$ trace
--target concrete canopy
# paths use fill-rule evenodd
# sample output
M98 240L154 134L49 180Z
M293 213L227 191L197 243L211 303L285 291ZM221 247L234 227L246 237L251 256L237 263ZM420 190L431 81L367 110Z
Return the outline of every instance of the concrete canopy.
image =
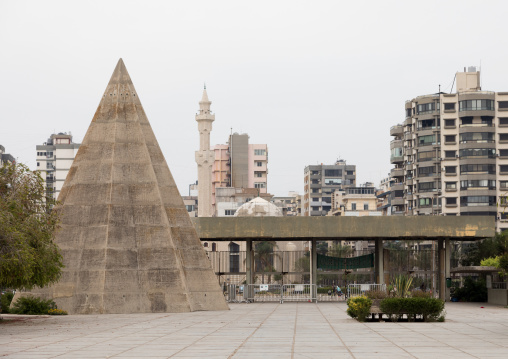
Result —
M71 314L110 313L181 312L201 310L224 310L228 308L204 250L189 217L177 188L122 59L120 58L67 177L59 198L61 204L57 209L62 215L61 228L54 239L62 251L65 267L60 281L51 287L33 291L32 294L54 299L58 306Z

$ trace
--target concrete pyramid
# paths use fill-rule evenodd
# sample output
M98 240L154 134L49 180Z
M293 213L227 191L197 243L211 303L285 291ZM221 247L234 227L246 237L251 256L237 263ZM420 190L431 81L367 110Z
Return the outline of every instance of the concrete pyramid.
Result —
M59 197L62 222L56 240L63 253L65 267L60 281L56 285L36 291L42 296L54 299L58 306L72 314L107 313L183 312L201 310L224 310L228 308L208 259L188 215L183 202L122 59L120 58L67 177Z

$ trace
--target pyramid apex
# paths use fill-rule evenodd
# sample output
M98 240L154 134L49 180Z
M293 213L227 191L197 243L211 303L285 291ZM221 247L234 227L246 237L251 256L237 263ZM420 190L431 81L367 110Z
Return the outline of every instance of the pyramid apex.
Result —
M109 82L109 85L116 84L132 84L132 82L122 58L121 57L118 61L114 71Z

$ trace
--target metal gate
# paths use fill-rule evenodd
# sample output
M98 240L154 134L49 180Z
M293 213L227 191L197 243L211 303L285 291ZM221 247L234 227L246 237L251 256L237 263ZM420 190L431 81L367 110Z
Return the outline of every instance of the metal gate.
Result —
M365 292L370 291L382 291L386 292L386 284L349 284L347 287L347 298L352 297L359 296L365 294Z
M243 296L247 302L278 302L282 303L285 301L298 301L313 302L317 300L314 294L316 285L306 284L287 284L283 285L277 284L251 284L249 285L244 285Z

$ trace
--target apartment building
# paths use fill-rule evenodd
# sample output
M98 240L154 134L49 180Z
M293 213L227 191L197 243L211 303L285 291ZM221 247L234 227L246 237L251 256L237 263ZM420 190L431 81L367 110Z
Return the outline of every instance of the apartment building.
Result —
M504 210L508 188L508 92L481 91L480 73L474 66L456 74L456 93L439 93L419 96L405 103L405 121L391 128L390 133L394 138L391 142L391 162L394 166L390 173L393 180L391 191L394 196L391 200L392 213L402 213L408 215L457 215L466 216L483 215L496 216L497 229L502 230L508 228L508 220Z
M327 215L342 216L381 216L382 212L378 208L378 200L375 187L370 184L357 187L350 187L340 190L335 191L332 195L332 210Z
M267 194L268 156L268 149L266 144L249 144L249 135L235 133L230 135L227 144L221 144L213 146L214 156L214 163L212 169L212 203L215 215L219 216L217 205L217 188L222 188L227 187L231 188L244 189L254 188L256 193L263 194ZM233 192L238 194L238 191Z
M41 145L36 145L37 157L37 170L41 171L41 174L45 182L47 193L52 193L55 199L57 199L73 161L79 148L80 144L73 142L71 133L64 133L52 134L48 140Z
M333 165L310 165L304 168L304 194L302 206L302 216L325 216L332 208L332 195L335 191L344 189L348 187L354 187L356 184L356 165L347 165L345 160L339 160Z
M4 165L3 164L8 162L13 163L15 162L15 158L12 155L5 153L5 147L1 145L0 146L0 167Z

